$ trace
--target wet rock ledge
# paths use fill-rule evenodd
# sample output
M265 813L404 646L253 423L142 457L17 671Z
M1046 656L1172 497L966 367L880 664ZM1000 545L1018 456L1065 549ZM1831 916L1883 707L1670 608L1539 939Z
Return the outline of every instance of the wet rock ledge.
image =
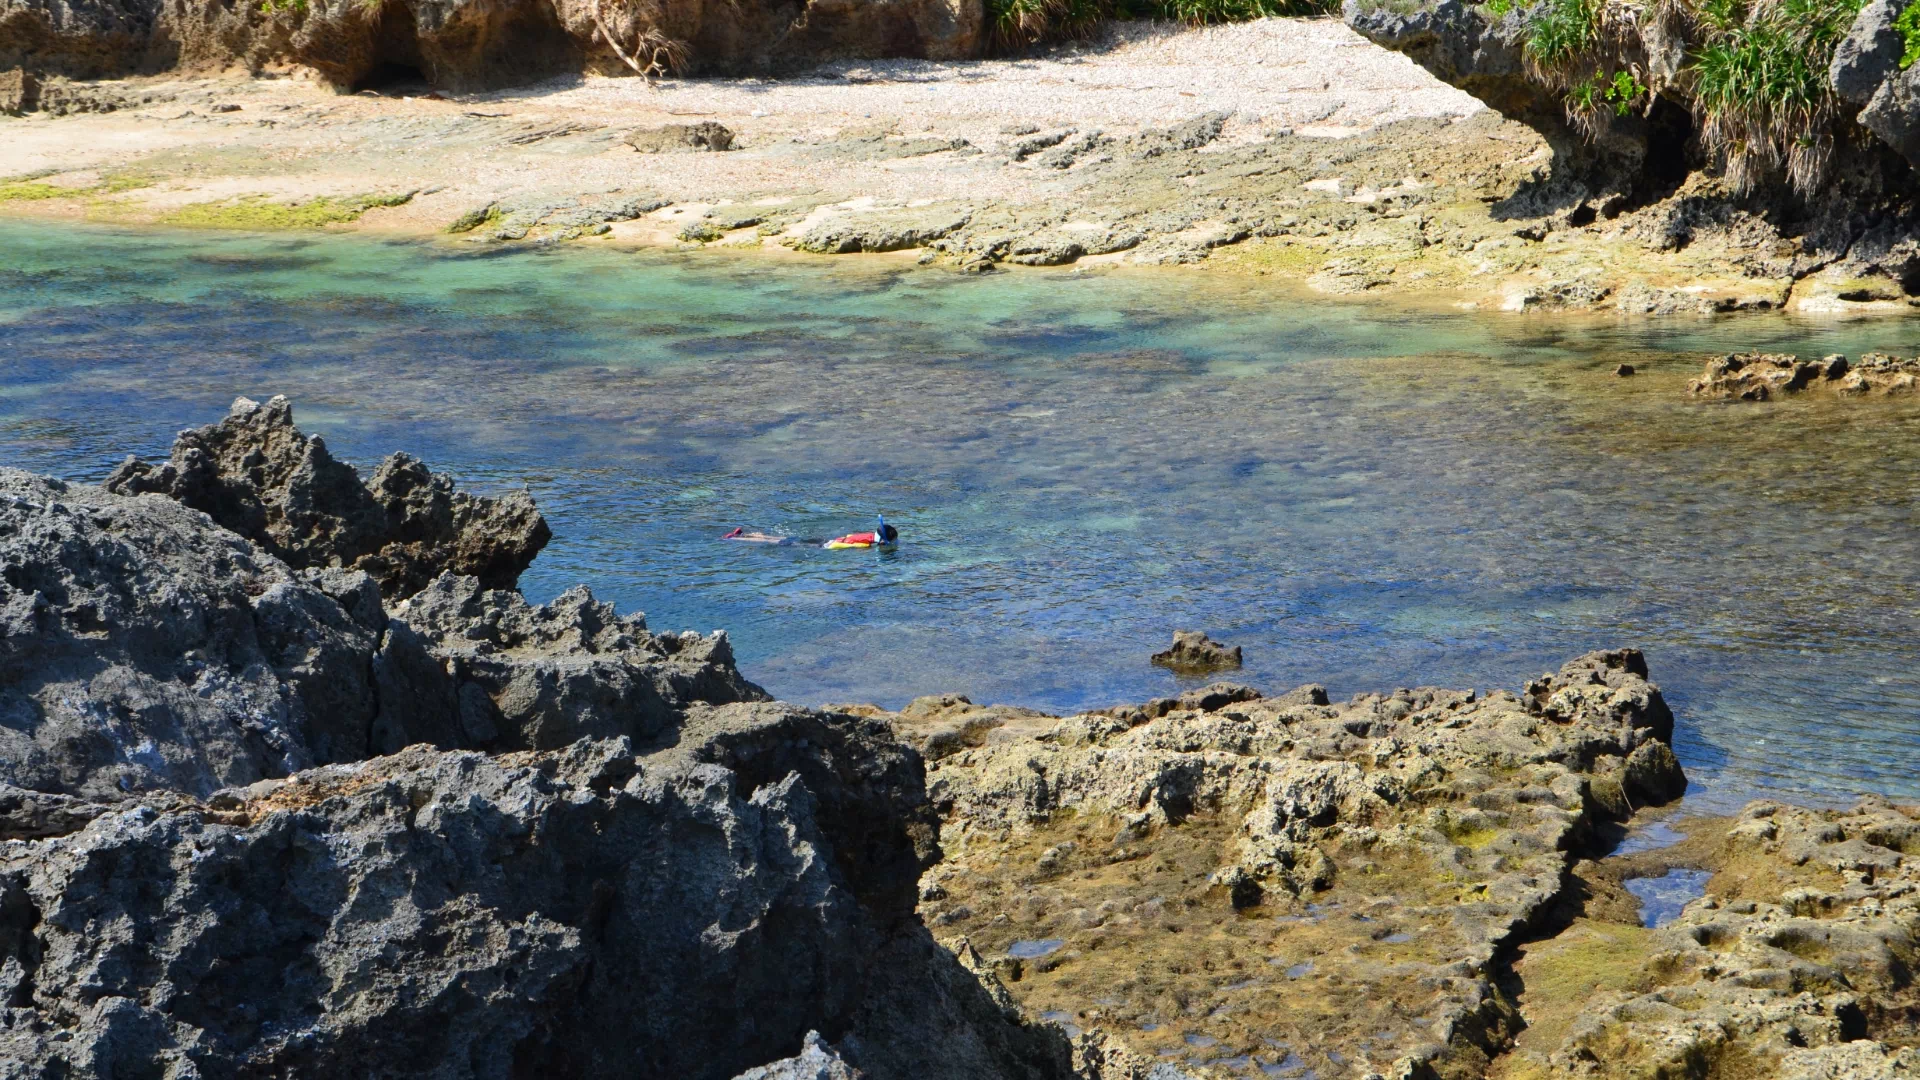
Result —
M807 709L775 701L739 674L724 634L661 633L576 589L536 606L516 586L548 531L528 497L477 498L399 455L364 479L294 427L291 406L278 398L182 435L166 465L128 462L105 489L0 469L0 1077L514 1077L1156 1080L1209 1077L1911 1076L1914 1068L1917 813L1879 803L1826 814L1767 804L1695 829L1671 862L1716 872L1706 894L1659 931L1620 922L1619 860L1595 860L1641 810L1674 799L1687 782L1670 748L1674 718L1636 650L1589 653L1513 693L1416 689L1333 702L1319 685L1276 696L1230 682L1072 718L938 695L894 714L871 706Z

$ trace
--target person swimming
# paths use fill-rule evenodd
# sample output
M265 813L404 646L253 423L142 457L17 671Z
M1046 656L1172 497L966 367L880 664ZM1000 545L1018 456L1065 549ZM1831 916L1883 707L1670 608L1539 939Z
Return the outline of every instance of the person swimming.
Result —
M738 527L725 534L721 539L742 542L781 545L804 544L810 546L817 545L829 550L889 547L897 544L898 532L895 527L885 522L884 515L877 515L877 526L873 531L847 534L827 540L804 540Z
M826 541L822 546L827 549L831 550L893 546L897 543L898 534L896 529L885 522L883 515L877 515L877 528L870 532L852 533Z
M773 535L756 530L750 531L742 527L736 527L721 538L725 540L731 540L743 542L789 545L795 541L790 537Z

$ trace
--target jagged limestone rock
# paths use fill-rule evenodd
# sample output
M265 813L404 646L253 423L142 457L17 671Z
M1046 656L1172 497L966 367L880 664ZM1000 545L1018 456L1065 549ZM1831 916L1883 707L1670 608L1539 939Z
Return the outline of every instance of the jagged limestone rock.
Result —
M716 720L671 750L637 758L627 740L585 741L556 752L493 756L416 747L396 756L324 768L214 800L219 810L135 808L100 816L75 834L0 848L0 1055L18 1075L379 1076L452 1078L557 1075L719 1080L794 1054L810 1031L834 1032L849 1065L872 1078L1067 1080L1069 1049L1060 1032L1010 1019L911 915L915 878L933 853L910 835L924 814L917 759L875 723L785 710L785 718L822 736L810 744L778 718L757 714L740 729ZM764 774L740 773L712 761L754 745L767 760ZM906 860L862 858L871 850L922 851ZM751 729L782 736L756 745Z
M1242 665L1242 649L1238 646L1227 646L1214 641L1202 631L1175 630L1171 647L1150 657L1154 664L1167 667L1183 674L1203 674L1215 671L1237 669Z
M588 736L657 739L693 704L764 700L766 693L740 676L724 635L652 634L639 615L621 616L580 588L539 607L512 592L482 589L477 579L445 576L391 618L370 575L337 567L297 572L203 514L170 499L120 495L5 469L0 481L0 717L0 783L40 794L78 796L97 809L134 793L165 789L201 796L331 762L352 761L422 742L446 748L552 749ZM0 829L27 836L80 813L21 804L19 820Z
M451 477L434 473L404 452L387 457L364 484L352 466L332 458L320 436L305 436L294 427L290 402L278 395L264 405L241 397L221 422L180 433L168 462L157 467L130 456L105 482L111 492L128 495L158 492L208 514L220 525L251 540L296 568L346 567L372 573L388 598L408 597L444 570L479 577L489 588L510 588L552 535L544 519L524 491L486 498L455 490Z
M1364 695L1333 705L1316 685L1275 698L1223 683L1178 698L1061 719L1051 729L960 749L929 764L929 794L942 816L945 859L921 880L921 915L937 927L966 933L1029 1011L1065 1014L1113 1047L1150 1061L1204 1044L1209 1055L1253 1060L1339 1075L1390 1047L1412 1075L1469 1073L1503 1050L1519 1025L1496 969L1513 941L1563 899L1570 851L1590 841L1599 825L1679 796L1686 782L1668 746L1674 719L1636 650L1583 655L1514 694L1423 689Z

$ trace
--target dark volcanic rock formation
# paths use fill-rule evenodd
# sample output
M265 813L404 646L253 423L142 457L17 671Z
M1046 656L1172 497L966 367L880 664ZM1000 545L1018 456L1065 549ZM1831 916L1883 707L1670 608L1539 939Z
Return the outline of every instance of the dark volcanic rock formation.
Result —
M0 550L5 566L0 602L0 782L38 791L112 798L131 790L166 788L203 794L218 787L281 775L325 760L365 753L365 731L377 710L370 671L380 636L281 563L192 510L167 500L122 498L96 488L0 470Z
M129 456L104 485L117 494L161 493L208 514L221 526L250 539L295 568L338 567L368 571L389 599L411 595L443 571L477 577L487 588L510 588L552 535L542 516L524 492L488 499L456 490L450 477L434 473L404 452L388 456L365 484L351 465L332 459L321 437L303 435L294 427L290 402L278 395L264 405L240 397L221 422L180 433L168 462L158 467Z
M162 497L129 497L5 469L0 486L0 783L31 792L109 801L134 791L171 790L200 795L330 762L350 761L422 742L446 748L505 749L557 748L587 736L656 739L691 704L762 700L766 694L739 675L724 635L651 634L640 616L620 616L579 588L547 606L530 605L516 593L483 591L475 578L443 577L400 617L389 617L371 576L338 568L296 571L194 510ZM0 835L43 832L53 803L21 796L18 821L0 809Z
M99 1075L486 1077L570 1076L717 1079L800 1052L808 1031L822 1032L869 1077L1066 1077L1069 1048L1057 1030L1014 1023L911 915L918 870L933 858L917 757L886 737L884 724L785 711L799 731L832 732L850 776L838 784L816 764L828 751L797 736L759 743L766 784L702 759L728 755L706 742L636 758L626 741L583 742L558 753L487 756L417 747L397 756L323 769L213 800L219 809L105 814L81 832L0 852L0 977L7 1008L0 1049L14 1076ZM880 840L915 857L866 862L857 853ZM782 720L758 718L769 734Z
M916 919L917 878L940 855L920 757L878 720L778 705L737 673L725 634L656 634L577 588L547 606L448 572L390 610L369 573L337 566L296 570L202 512L157 494L126 495L5 470L0 481L0 869L0 1077L621 1077L721 1080L772 1063L769 1076L1069 1080L1073 1051L1058 1028L1028 1023ZM130 470L309 557L357 534L370 495L277 405L186 437L171 470ZM462 551L457 539L423 546L414 566Z
M757 0L719 5L689 0L508 0L499 4L467 0L332 0L271 4L229 4L203 0L0 0L0 66L90 78L189 67L306 65L342 88L411 74L449 90L507 85L567 72L630 73L621 56L678 61L694 74L763 72L841 57L921 57L945 59L975 56L985 43L985 12L980 0Z

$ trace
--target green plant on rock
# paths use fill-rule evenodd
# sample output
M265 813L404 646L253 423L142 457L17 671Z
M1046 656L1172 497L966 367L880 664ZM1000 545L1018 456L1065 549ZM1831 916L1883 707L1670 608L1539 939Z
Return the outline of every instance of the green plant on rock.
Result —
M1625 117L1642 101L1646 99L1649 93L1648 89L1633 71L1617 71L1607 86L1605 97L1612 107L1616 116Z
M1529 18L1523 55L1536 76L1551 85L1570 87L1576 82L1575 72L1585 65L1600 38L1601 0L1542 0L1533 10Z
M1861 7L1858 0L1708 0L1699 8L1699 24L1703 37L1688 69L1701 134L1709 152L1725 160L1728 177L1738 192L1750 191L1763 176L1783 167L1790 184L1803 195L1812 195L1825 175L1833 150L1832 128L1842 113L1825 77L1835 49Z
M307 12L309 4L308 0L258 0L258 9L261 13L270 15L284 13L303 15Z
M1903 42L1903 51L1900 63L1902 69L1910 67L1920 58L1920 3L1907 5L1896 19L1894 26L1896 31L1901 34Z

